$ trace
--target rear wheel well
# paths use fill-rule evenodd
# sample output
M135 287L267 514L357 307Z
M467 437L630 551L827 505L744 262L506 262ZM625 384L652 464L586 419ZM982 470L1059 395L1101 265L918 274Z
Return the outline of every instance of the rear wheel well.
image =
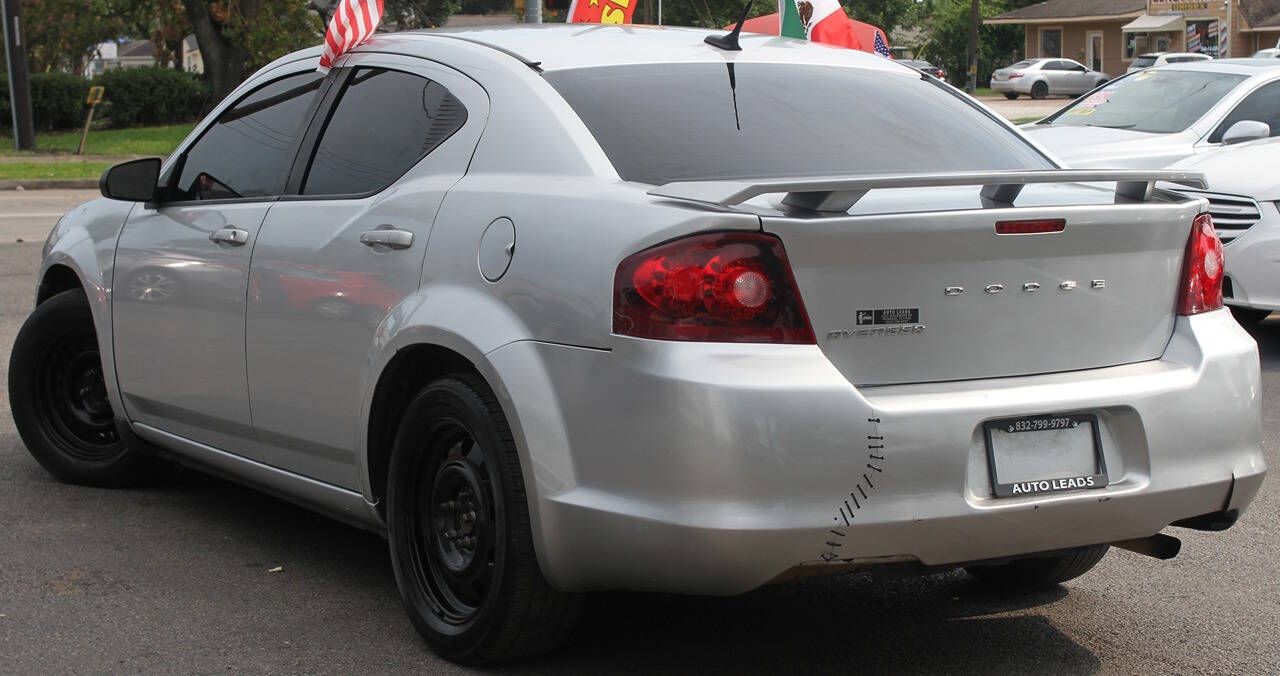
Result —
M39 285L37 296L37 306L59 293L69 290L83 288L81 281L74 271L65 265L53 265L45 273Z
M423 344L407 347L398 351L382 372L375 389L369 417L367 459L372 498L378 503L378 509L384 515L388 471L391 451L400 420L413 397L430 382L445 375L456 373L470 373L482 378L473 363L458 353L438 345Z

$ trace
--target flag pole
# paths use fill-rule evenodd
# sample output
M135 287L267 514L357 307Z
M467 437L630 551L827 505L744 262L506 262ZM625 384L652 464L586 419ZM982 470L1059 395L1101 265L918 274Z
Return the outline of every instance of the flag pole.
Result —
M658 0L658 18L657 25L662 26L662 0Z

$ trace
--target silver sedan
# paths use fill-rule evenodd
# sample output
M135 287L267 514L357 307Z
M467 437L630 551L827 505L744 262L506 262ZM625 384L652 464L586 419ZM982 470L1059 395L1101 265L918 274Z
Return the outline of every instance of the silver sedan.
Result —
M1280 134L1280 62L1274 59L1232 59L1173 64L1127 74L1042 120L1022 127L1030 137L1070 166L1084 168L1097 167L1163 168L1187 157L1219 147Z
M1020 95L1028 95L1035 99L1044 99L1051 95L1079 96L1107 82L1110 78L1106 73L1092 70L1074 60L1059 58L1039 58L1025 60L993 72L990 84L992 91L1003 93L1007 99L1016 99Z
M558 26L379 34L322 76L315 47L268 64L217 106L168 159L133 160L103 174L102 198L69 211L47 238L32 312L14 343L8 381L16 426L32 455L57 478L86 485L119 486L144 481L162 456L220 473L385 535L403 604L413 625L437 652L461 663L518 658L554 648L593 589L733 595L793 577L873 569L923 572L960 566L994 586L1051 586L1089 571L1114 545L1165 560L1180 548L1167 526L1216 531L1232 526L1263 483L1258 348L1222 306L1222 249L1202 202L1153 186L1205 187L1194 171L1064 171L1009 124L939 80L874 55L770 36L743 36L740 52L705 30Z

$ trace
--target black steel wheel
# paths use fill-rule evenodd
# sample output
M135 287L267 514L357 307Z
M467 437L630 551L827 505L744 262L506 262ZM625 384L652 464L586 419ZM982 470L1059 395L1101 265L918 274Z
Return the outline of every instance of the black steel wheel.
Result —
M110 401L91 312L82 290L72 290L57 295L38 306L20 330L11 353L9 372L9 396L13 416L21 438L35 459L58 478L73 483L116 486L133 483L148 476L152 460L129 446L120 436Z
M387 484L387 518L392 561L404 606L417 630L438 654L461 663L479 663L527 657L551 650L563 641L580 611L581 597L554 590L543 576L536 559L520 462L508 423L490 388L479 378L467 374L446 377L429 384L412 400L403 416L392 451Z
M1033 84L1030 91L1030 95L1032 99L1041 100L1047 98L1049 91L1048 85L1044 81L1040 81Z

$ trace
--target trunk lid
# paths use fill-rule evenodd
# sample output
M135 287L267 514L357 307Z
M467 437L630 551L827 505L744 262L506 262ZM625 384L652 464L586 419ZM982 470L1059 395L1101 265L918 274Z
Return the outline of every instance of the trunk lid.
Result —
M1085 194L1102 203L1008 208L935 209L952 190L890 190L859 203L851 216L809 218L762 216L764 230L781 237L821 350L854 385L874 385L1003 377L1103 367L1155 359L1162 354L1173 330L1183 258L1199 201L1157 197L1146 203L1109 203L1113 194L1072 185L1025 191L1020 202L1070 203L1064 196ZM1063 232L1025 235L996 234L996 221L1065 218ZM866 213L894 205L910 204L915 213Z

